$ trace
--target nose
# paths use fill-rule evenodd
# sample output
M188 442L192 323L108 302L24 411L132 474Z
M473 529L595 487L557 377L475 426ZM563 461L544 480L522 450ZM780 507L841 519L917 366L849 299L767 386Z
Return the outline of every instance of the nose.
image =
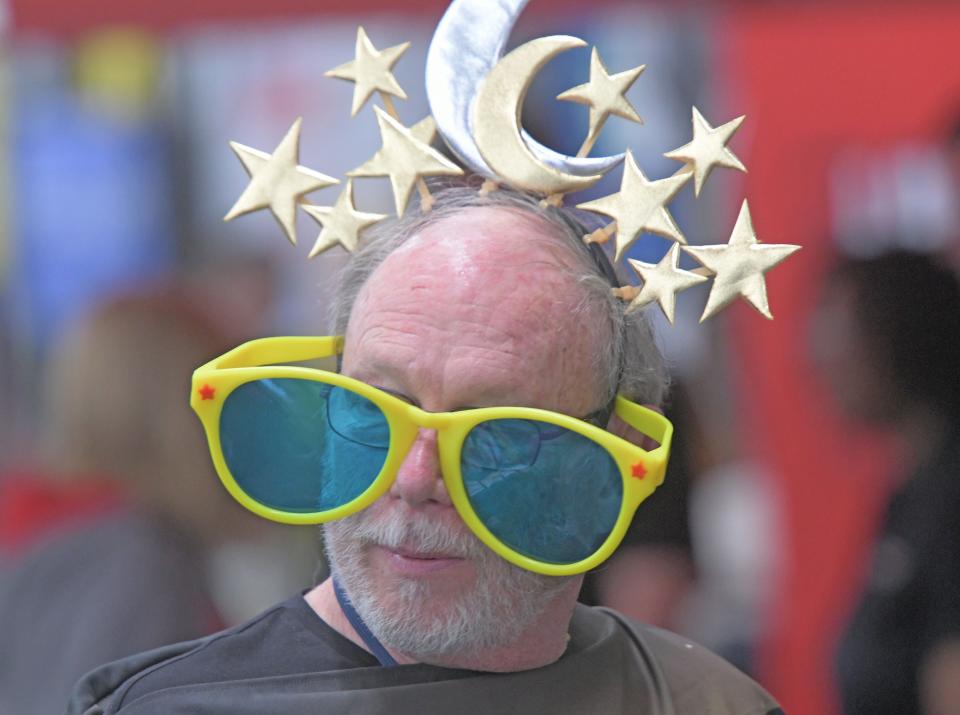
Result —
M402 499L413 507L431 502L447 505L451 504L442 476L438 451L436 430L420 429L416 439L398 470L396 478L390 489L390 496Z

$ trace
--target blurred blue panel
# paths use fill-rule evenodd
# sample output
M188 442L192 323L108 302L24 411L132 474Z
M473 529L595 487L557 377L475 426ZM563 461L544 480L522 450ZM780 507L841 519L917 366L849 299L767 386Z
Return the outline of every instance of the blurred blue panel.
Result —
M17 178L12 190L13 232L15 245L13 287L20 331L31 336L41 351L71 319L105 295L166 272L174 261L170 146L161 128L148 122L112 117L83 106L67 92L45 90L41 96L18 96L13 116L12 173Z

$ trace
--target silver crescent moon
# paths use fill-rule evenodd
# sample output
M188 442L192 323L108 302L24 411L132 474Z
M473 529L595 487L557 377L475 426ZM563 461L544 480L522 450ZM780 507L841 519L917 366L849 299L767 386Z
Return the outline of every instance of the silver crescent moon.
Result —
M504 56L487 76L478 92L473 115L474 139L481 154L497 177L501 177L504 182L525 191L550 195L567 193L585 189L602 178L601 174L580 177L546 166L524 143L520 128L521 108L531 82L546 63L558 53L587 44L582 39L568 36L547 36L529 41Z
M453 0L438 24L427 53L425 82L428 102L439 132L452 151L472 170L487 177L496 178L495 174L483 159L473 138L473 110L480 85L498 62L517 18L529 0ZM539 143L523 130L523 142L542 163L561 172L578 176L588 176L605 173L622 162L625 155L621 154L606 157L578 158L559 153Z

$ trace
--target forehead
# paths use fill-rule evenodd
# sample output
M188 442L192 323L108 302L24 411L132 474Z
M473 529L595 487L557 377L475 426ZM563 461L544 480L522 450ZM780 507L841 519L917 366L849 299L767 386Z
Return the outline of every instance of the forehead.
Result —
M548 224L509 209L475 208L452 215L425 228L385 260L372 275L358 299L348 328L345 361L359 370L404 371L403 378L418 384L438 380L448 384L453 377L465 391L519 391L528 386L537 395L523 393L527 402L543 401L545 387L524 384L533 381L573 380L593 384L591 351L598 329L579 308L585 294L572 275L572 258L559 248Z

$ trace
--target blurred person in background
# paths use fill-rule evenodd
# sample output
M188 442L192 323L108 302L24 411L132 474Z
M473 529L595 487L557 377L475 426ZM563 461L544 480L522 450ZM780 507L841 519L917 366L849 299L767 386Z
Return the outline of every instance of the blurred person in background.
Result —
M859 602L840 640L837 656L837 681L846 715L952 715L960 712L960 436L960 285L957 276L929 255L897 250L872 258L844 260L830 275L814 324L814 353L844 413L861 423L893 430L904 448L898 478L881 524Z
M115 298L96 308L69 333L51 357L43 385L46 397L41 466L32 474L0 479L0 628L5 642L0 650L0 713L60 713L75 679L102 662L175 641L201 636L224 625L208 590L205 556L225 539L241 536L261 523L242 511L216 482L202 436L186 403L192 369L224 349L218 332L181 288L167 288Z
M618 551L606 564L586 574L579 598L580 603L610 607L633 619L655 626L684 632L683 613L686 599L694 584L694 571L689 518L689 501L695 457L691 452L691 442L696 442L699 428L690 400L682 384L675 381L671 384L670 403L664 412L676 428L664 484L640 505Z

